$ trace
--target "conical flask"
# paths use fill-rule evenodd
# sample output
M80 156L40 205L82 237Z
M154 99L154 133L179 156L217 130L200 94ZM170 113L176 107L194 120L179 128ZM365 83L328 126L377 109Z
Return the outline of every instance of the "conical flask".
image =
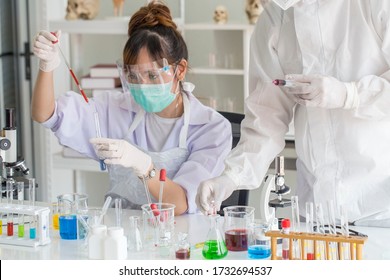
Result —
M204 244L202 252L203 257L207 259L221 259L223 258L227 255L228 251L225 242L221 233L218 227L218 218L221 216L217 214L213 214L215 215L210 215L208 216L210 221L210 228L208 233L207 238Z

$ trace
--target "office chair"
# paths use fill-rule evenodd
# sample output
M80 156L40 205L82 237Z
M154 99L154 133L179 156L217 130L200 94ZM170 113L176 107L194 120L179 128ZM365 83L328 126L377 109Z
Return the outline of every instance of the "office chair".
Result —
M219 111L219 113L227 119L231 123L232 127L232 148L235 148L238 143L240 139L241 133L240 134L241 128L241 122L244 118L244 114L228 112ZM220 210L218 213L223 216L223 208L234 205L243 205L248 206L249 190L237 190L232 193L232 195L222 202Z

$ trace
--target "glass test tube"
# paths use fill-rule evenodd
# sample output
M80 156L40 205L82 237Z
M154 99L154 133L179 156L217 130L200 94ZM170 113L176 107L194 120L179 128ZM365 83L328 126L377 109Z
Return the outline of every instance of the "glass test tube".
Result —
M97 138L101 138L101 131L99 119L98 114L96 109L95 107L94 114L94 120L95 124L96 136ZM104 159L99 159L100 167L100 168L102 171L106 170L106 164L104 163Z
M300 227L299 207L298 200L298 196L291 196L292 214L292 231L294 232L298 232ZM296 239L294 239L293 242L293 259L301 259L300 248L300 240Z
M3 223L3 213L0 213L0 237L3 233L3 229L2 231ZM3 191L1 186L0 199L0 203L3 204Z
M313 233L314 219L314 204L311 202L306 202L306 232L309 233ZM306 259L309 260L315 260L314 251L314 240L305 240L306 252Z
M334 208L334 204L333 200L329 200L331 201L327 201L328 213L329 235L337 235L336 230L336 221ZM338 254L338 246L336 242L330 242L330 256L331 260L337 260L339 259Z
M13 202L13 183L11 180L7 180L6 182L7 198L7 203L12 204ZM8 213L7 216L7 236L13 236L13 225L14 227L13 218L13 213Z
M30 205L32 208L35 207L35 180L34 178L30 178L29 180L28 178L29 184L29 195ZM35 239L36 237L36 217L34 216L31 217L30 226L30 232L29 230L30 235L30 239Z
M24 201L24 182L17 182L18 203L18 204L22 206ZM24 231L25 233L24 226L24 214L19 214L18 217L18 237L24 237Z
M325 234L324 221L323 211L322 204L321 205L320 203L315 205L316 211L316 216L317 232L323 234ZM316 257L317 260L326 260L325 247L324 241L319 241L315 243L317 244L316 249L317 254Z
M342 235L345 237L348 237L349 235L349 229L347 212L344 206L340 206L340 218ZM340 259L345 260L349 260L351 259L350 252L350 246L352 246L348 243L344 242L343 244L342 242L341 250Z
M116 225L117 227L121 227L121 222L122 206L122 200L120 198L116 198L114 201L115 207L116 221Z

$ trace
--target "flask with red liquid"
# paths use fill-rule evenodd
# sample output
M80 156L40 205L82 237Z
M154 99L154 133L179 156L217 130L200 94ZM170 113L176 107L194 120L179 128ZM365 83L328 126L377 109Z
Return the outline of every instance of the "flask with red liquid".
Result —
M179 232L178 235L178 243L176 244L175 253L176 259L184 260L190 258L190 244L188 240L188 235L187 233Z

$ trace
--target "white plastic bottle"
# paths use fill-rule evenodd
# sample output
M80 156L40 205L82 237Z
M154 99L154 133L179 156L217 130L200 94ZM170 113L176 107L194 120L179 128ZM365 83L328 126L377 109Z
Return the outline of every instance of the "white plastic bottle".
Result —
M91 233L88 239L88 253L89 259L101 260L104 259L104 243L107 236L107 226L105 225L96 225L91 227Z
M109 227L107 231L107 237L104 242L104 259L111 260L122 260L127 259L127 239L124 235L124 231L122 227Z

